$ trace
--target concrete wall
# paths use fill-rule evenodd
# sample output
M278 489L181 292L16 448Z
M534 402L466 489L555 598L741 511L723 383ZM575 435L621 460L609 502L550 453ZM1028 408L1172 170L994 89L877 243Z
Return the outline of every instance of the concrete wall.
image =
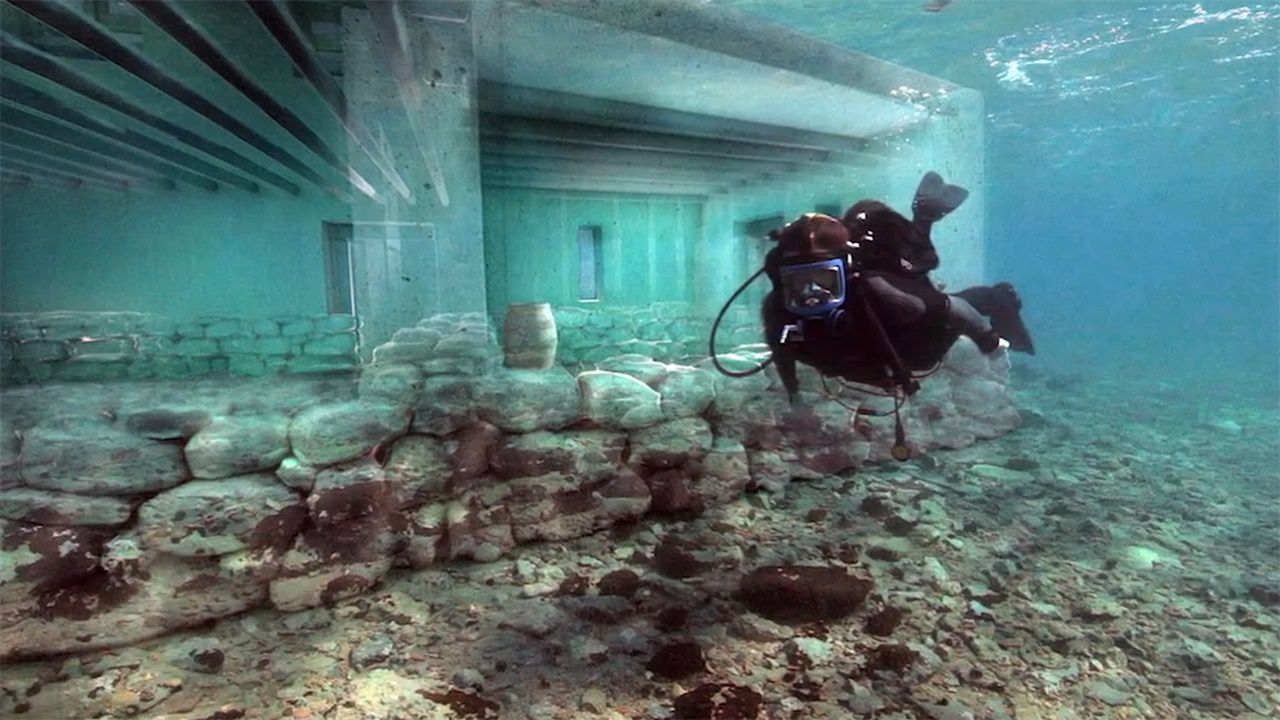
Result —
M300 197L275 196L260 198L236 191L222 193L182 190L111 193L86 190L57 190L5 187L0 218L0 308L5 312L88 311L126 311L160 313L183 318L212 314L242 315L255 318L287 314L315 314L327 311L321 221L345 221L347 208L333 199L313 193Z
M484 206L485 258L488 269L488 295L491 314L500 315L509 303L540 302L597 309L691 300L697 280L692 270L695 245L701 236L702 204L698 198L647 197L490 188L486 190ZM579 227L600 226L601 242L599 301L582 301L579 290Z

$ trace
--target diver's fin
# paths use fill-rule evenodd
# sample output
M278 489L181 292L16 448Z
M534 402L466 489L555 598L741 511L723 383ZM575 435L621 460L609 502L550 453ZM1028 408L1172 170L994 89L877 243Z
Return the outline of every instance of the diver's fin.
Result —
M932 224L960 206L969 197L969 191L963 187L947 184L939 174L933 171L928 171L920 182L912 203L913 218L912 223L926 235L930 232Z
M1020 315L1021 300L1013 286L1005 281L991 286L978 286L961 291L955 294L966 300L980 313L990 319L994 331L1008 342L1012 350L1034 355L1035 351L1031 336Z

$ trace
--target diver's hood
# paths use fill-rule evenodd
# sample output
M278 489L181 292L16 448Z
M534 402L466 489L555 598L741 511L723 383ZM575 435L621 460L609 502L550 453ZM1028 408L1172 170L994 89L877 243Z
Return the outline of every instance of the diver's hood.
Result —
M807 317L826 315L843 304L846 296L846 282L844 262L838 258L810 263L780 266L780 274L783 304L787 311L796 315Z

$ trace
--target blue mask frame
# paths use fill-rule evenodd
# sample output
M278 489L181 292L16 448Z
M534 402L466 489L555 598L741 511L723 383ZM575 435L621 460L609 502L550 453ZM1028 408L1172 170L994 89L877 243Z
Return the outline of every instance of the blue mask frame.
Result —
M844 304L846 296L846 279L844 262L838 258L811 263L781 266L780 273L783 305L788 312L805 317L826 315Z

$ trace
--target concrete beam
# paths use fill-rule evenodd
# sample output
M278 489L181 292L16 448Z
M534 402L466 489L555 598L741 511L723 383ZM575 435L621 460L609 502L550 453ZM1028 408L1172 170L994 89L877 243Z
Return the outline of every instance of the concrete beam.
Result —
M251 176L293 195L301 193L298 185L228 147L211 141L200 135L140 107L113 91L76 72L59 60L31 47L8 33L1 33L0 58L55 85L59 86L113 110L142 124L155 129L191 147L215 158Z
M632 179L637 180L687 182L711 184L728 184L765 175L765 171L759 168L730 171L702 170L691 168L657 168L619 162L602 162L569 160L524 156L512 156L490 153L482 153L482 167L484 171L509 169L587 177Z
M544 173L510 169L486 169L481 176L482 184L489 187L503 187L590 192L619 193L651 195L680 195L703 196L725 190L724 184L699 183L655 180L651 178L617 178L583 177L560 173Z
M334 79L324 68L317 54L291 15L280 5L279 0L244 0L249 9L290 58L298 70L309 82L340 122L349 136L402 198L409 199L412 194L405 181L395 169L393 160L387 156L361 123L348 112L345 95Z
M68 187L93 187L101 189L124 191L130 186L124 182L95 179L82 174L55 169L45 164L32 163L9 157L0 160L3 165L16 171L31 176L39 176L68 183Z
M213 192L219 189L219 184L208 178L135 151L92 137L61 124L6 102L0 117L0 124L17 129L71 146L87 150L95 154L133 166L149 170L171 180Z
M176 186L172 182L152 176L145 176L138 174L123 174L110 170L84 164L47 151L28 148L12 143L7 137L0 141L0 163L4 163L8 158L50 168L59 171L112 183L122 183L132 186L140 185L146 181L171 189Z
M583 123L621 129L668 133L699 138L728 139L785 147L851 153L864 153L869 146L865 139L687 112L633 103L485 81L479 85L480 107L482 111L495 114Z
M531 118L481 113L480 126L482 140L507 138L518 140L570 143L591 147L604 147L654 151L703 157L794 162L842 164L846 156L833 151L740 141L726 138L692 137L669 133L607 127L542 118Z
M21 148L29 152L49 155L80 166L96 168L100 171L124 177L139 177L156 183L163 189L175 189L178 185L173 180L155 175L142 169L84 149L15 128L7 128L4 133L4 143Z
M315 185L341 198L346 196L344 191L335 186L297 158L221 108L214 102L165 72L157 65L115 38L107 30L70 7L53 0L7 0L8 2L87 48L227 130L249 145Z
M379 197L376 189L354 168L338 157L322 138L301 119L256 82L221 50L210 34L181 15L175 5L155 0L129 0L145 17L168 34L216 74L247 98L272 120L339 173L345 176L356 190L373 199Z
M53 97L33 87L11 77L0 77L0 97L127 146L135 147L168 162L192 172L247 191L256 193L261 189L257 184L209 163L195 156L157 141L140 133L106 124L70 107Z
M785 25L774 23L725 6L676 0L555 0L506 0L516 4L579 18L622 29L668 40L771 67L783 69L888 98L904 86L933 95L952 93L962 88L947 81L824 41Z

